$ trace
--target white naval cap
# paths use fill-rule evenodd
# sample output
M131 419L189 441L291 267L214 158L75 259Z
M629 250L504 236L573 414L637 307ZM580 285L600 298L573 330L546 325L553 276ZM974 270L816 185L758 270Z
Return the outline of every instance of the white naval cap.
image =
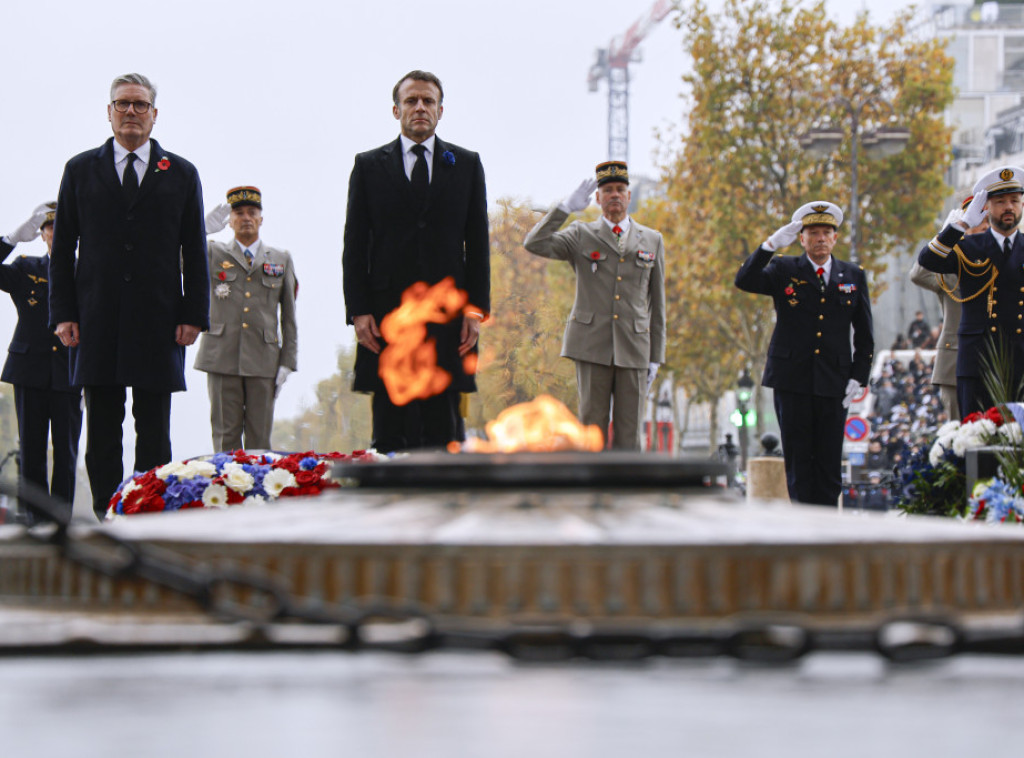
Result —
M1024 193L1024 169L1017 166L1007 165L993 170L983 175L974 186L972 195L976 195L983 191L987 192L988 197L1017 192Z
M837 228L841 225L844 217L843 212L836 204L825 201L814 201L801 206L792 216L792 222L800 221L803 227L814 225L827 225Z

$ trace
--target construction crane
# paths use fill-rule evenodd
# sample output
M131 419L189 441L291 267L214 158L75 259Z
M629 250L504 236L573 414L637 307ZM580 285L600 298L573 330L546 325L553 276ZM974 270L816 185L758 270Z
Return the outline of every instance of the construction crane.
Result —
M641 61L639 45L651 30L669 14L673 7L671 0L657 0L647 13L635 22L622 36L613 38L608 47L596 50L596 59L588 72L588 91L597 92L600 80L608 79L608 160L628 161L629 139L629 63Z

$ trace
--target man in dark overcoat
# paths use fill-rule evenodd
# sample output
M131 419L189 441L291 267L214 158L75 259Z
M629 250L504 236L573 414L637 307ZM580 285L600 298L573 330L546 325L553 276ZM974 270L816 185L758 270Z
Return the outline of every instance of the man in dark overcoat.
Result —
M74 156L66 165L60 187L50 272L50 321L64 345L77 348L71 381L84 388L88 431L86 461L96 515L102 519L109 500L123 477L121 438L127 387L131 387L136 436L134 470L143 471L171 461L170 418L171 393L184 390L185 349L209 326L209 286L202 195L198 172L188 160L164 150L150 135L157 116L155 86L139 73L115 78L107 111L115 136L100 147Z
M70 384L69 351L49 328L48 297L48 255L52 243L56 203L47 203L38 207L30 219L0 241L0 260L5 259L19 242L27 242L40 234L47 247L47 256L19 256L13 262L0 266L0 289L9 293L18 313L18 319L0 379L13 385L19 436L19 480L50 494L63 505L57 516L65 523L70 520L75 491L77 460L82 419L81 389ZM47 478L47 446L52 439L53 465L48 487ZM22 504L22 519L29 524L37 523L33 512Z
M393 115L400 123L400 138L376 149L357 155L350 178L343 255L343 275L347 322L354 325L358 343L353 390L373 393L373 446L381 453L410 448L443 446L463 436L459 419L459 393L476 391L473 369L475 362L464 358L476 350L480 324L490 309L489 237L484 174L479 154L443 141L434 134L443 112L443 89L436 75L418 69L403 76L393 90ZM430 325L429 335L436 340L438 365L452 375L450 386L438 395L399 406L392 402L378 374L378 356L387 345L380 332L381 320L400 305L402 293L415 282L437 283L452 276L456 287L468 293L468 308L448 325Z
M781 434L789 495L794 502L836 506L842 487L842 447L848 406L868 382L873 354L872 319L867 281L863 268L832 256L843 214L836 204L821 201L805 204L793 214L792 221L771 235L741 266L734 283L742 290L773 297L776 319L761 384L773 389L774 403ZM798 256L776 255L777 251L793 243L798 237L805 253Z

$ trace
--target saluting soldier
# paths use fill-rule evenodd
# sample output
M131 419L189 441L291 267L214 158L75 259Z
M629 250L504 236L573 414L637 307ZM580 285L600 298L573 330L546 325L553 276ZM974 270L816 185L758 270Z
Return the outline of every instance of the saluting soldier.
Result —
M0 241L0 260L6 259L17 243L30 241L40 234L47 247L47 256L20 256L11 263L0 266L0 289L9 293L18 312L18 319L0 379L13 385L20 441L19 454L20 477L67 504L61 515L64 522L70 520L74 495L79 442L82 422L81 389L70 384L69 348L63 345L49 326L49 254L53 236L56 202L39 205L30 219ZM53 465L49 488L47 484L47 440L52 439ZM27 523L35 522L29 512L22 515Z
M862 268L832 256L844 214L836 204L821 201L804 204L793 214L792 221L772 234L742 265L734 282L741 290L773 297L776 323L769 347L762 384L773 389L774 403L781 433L789 496L795 502L836 506L842 488L841 467L844 430L848 406L868 382L873 354L872 318L867 280ZM797 256L776 256L778 251L799 239L806 254Z
M940 397L950 419L962 419L957 395L957 373L958 335L961 316L961 296L958 287L958 276L953 274L937 274L924 268L915 260L910 270L911 281L918 286L936 293L942 314L942 323L932 375L932 384L939 388ZM962 211L966 210L973 198L969 196L962 202L960 211L952 210L946 223L962 218ZM981 234L989 230L987 215L978 226L967 230L966 235Z
M202 336L194 368L207 372L214 451L229 451L244 448L253 450L270 449L275 400L282 384L297 367L296 276L290 253L263 244L258 233L263 220L261 191L252 185L229 189L226 204L219 205L206 216L207 234L219 232L227 223L236 234L232 243L208 242L211 295L210 330Z
M962 213L951 212L943 229L919 252L918 261L924 268L937 273L956 275L962 308L956 369L957 393L960 413L966 415L989 407L994 403L985 387L982 376L991 348L1004 350L1012 368L1011 392L1015 392L1024 374L1024 247L1017 228L1021 221L1024 192L1024 170L1016 166L1004 166L984 174L974 186L972 201ZM987 233L967 235L967 230L979 226L987 218L991 225ZM996 398L1007 402L1017 397Z
M647 393L664 358L666 327L664 280L665 257L662 235L628 217L630 197L627 163L609 160L596 166L596 178L584 180L566 200L552 208L528 234L523 245L530 252L543 257L567 261L576 271L576 298L565 329L561 355L575 361L578 386L580 419L584 424L594 424L607 433L610 415L613 421L612 448L627 450L641 450L641 423ZM595 199L602 210L602 217L590 223L576 221L559 232L570 213L585 210L596 187Z

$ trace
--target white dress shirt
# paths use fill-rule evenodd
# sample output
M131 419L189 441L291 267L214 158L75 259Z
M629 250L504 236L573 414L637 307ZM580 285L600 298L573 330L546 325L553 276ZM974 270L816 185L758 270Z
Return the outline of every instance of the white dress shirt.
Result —
M147 140L144 144L134 151L136 158L134 166L139 181L140 187L145 175L150 161L151 147L151 141ZM115 168L119 181L123 182L123 175L126 164L129 151L125 148L115 139L113 144Z
M830 255L826 262L819 267L824 268L823 279L826 285L829 283L833 259L831 255ZM805 256L813 269L816 273L819 265L814 263L805 252Z
M416 153L412 152L412 147L418 144L422 144L426 149L424 156L426 162L428 173L428 184L432 179L433 162L432 158L434 150L435 140L435 135L431 135L428 139L421 143L417 143L410 139L404 135L400 135L403 152L403 157L404 167L407 178L412 179L412 172L417 159Z

